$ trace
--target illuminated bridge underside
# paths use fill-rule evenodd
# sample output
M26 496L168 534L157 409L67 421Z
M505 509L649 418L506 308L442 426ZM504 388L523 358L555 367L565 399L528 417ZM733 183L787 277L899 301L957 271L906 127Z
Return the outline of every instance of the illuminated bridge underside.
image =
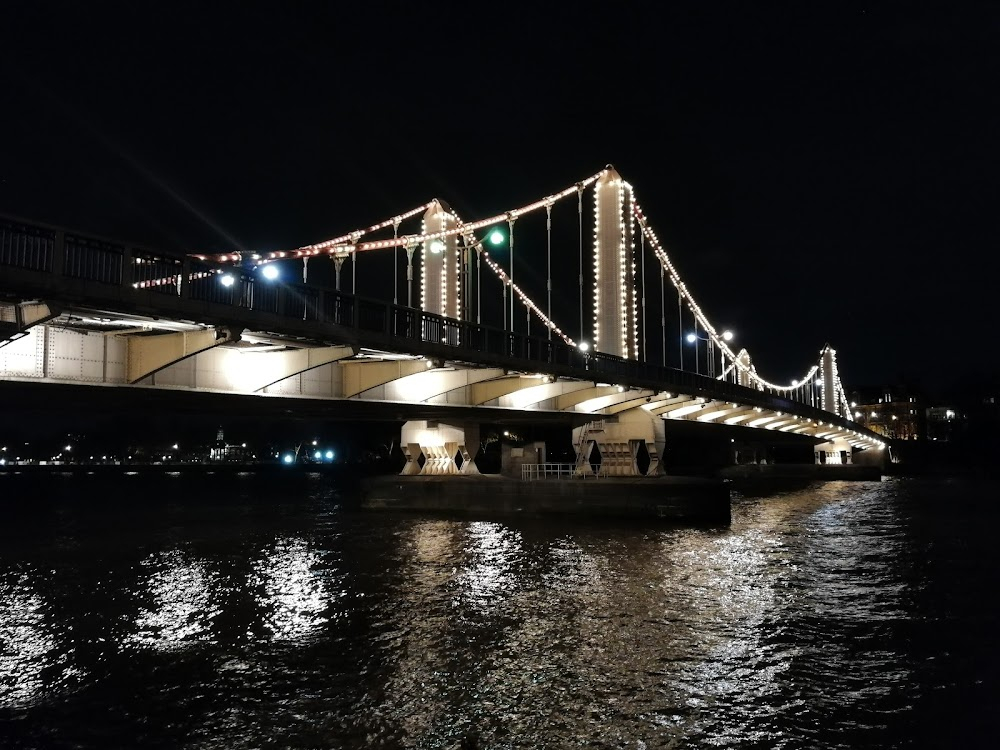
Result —
M543 415L564 417L564 424L578 425L575 438L582 472L588 471L590 451L598 446L604 473L636 474L637 447L645 443L654 473L664 445L662 420L739 425L766 431L782 431L859 448L871 447L872 440L846 427L800 415L692 394L675 393L534 373L507 373L501 368L473 367L416 357L364 351L348 346L318 346L272 335L141 319L101 319L76 313L28 328L27 334L0 349L0 379L25 381L125 386L279 397L304 397L331 401L395 405L394 418L413 419L426 414L421 407L436 407L435 419L421 424L404 443L409 473L453 473L474 471L475 445L466 444L466 433L478 440L477 421L494 421L501 412L521 423ZM454 413L454 421L440 423L441 439L435 438L435 421ZM414 469L422 452L426 471ZM462 454L461 468L453 459Z

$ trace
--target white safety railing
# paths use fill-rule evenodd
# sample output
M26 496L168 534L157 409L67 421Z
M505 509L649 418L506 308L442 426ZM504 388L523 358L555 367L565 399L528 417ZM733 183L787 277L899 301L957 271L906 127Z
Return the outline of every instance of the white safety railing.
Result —
M535 464L521 464L521 480L526 481L533 481L546 479L596 478L605 474L588 472L584 473L580 472L576 464L570 463L539 463Z

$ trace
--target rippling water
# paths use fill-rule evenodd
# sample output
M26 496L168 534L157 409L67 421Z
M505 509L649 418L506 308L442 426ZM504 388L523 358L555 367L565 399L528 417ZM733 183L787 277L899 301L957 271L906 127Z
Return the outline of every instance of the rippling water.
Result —
M345 508L335 486L321 476L279 481L245 477L77 478L0 479L0 747L368 748L712 747L766 748L953 747L986 742L996 732L990 711L1000 703L998 620L997 484L963 481L906 481L818 484L792 492L736 497L730 528L676 529L559 521L468 521L359 513Z

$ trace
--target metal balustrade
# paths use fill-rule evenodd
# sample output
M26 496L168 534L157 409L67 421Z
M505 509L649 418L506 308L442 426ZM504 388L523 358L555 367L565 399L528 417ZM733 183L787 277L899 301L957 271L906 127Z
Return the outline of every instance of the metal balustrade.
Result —
M125 250L125 246L70 234L65 234L63 247L64 251L63 274L67 277L121 286L122 278L123 257Z
M131 275L131 284L134 288L163 295L174 296L180 295L183 265L181 259L161 256L162 255L141 251L133 251L130 264L127 268ZM191 278L189 283L206 285L218 280L207 278L203 279ZM124 279L125 284L129 283L129 279Z
M0 220L0 265L10 266L46 272L51 270L56 234L54 230L32 226L11 220Z
M521 479L527 481L534 481L546 479L561 479L588 478L588 473L578 472L576 464L572 463L540 463L536 464L521 464ZM589 473L589 477L597 477L595 473Z

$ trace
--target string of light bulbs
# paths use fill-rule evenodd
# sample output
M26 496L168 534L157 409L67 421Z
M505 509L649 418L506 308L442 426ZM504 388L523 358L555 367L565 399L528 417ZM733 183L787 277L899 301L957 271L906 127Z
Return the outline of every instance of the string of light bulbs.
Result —
M640 228L653 250L656 257L667 271L672 283L687 303L689 309L713 342L736 367L739 371L744 373L759 385L777 392L786 393L798 388L799 384L808 380L818 368L814 365L807 375L789 385L783 385L767 381L758 374L755 368L743 364L721 336L717 332L688 289L670 259L665 249L650 226L638 202L633 198L631 208Z

